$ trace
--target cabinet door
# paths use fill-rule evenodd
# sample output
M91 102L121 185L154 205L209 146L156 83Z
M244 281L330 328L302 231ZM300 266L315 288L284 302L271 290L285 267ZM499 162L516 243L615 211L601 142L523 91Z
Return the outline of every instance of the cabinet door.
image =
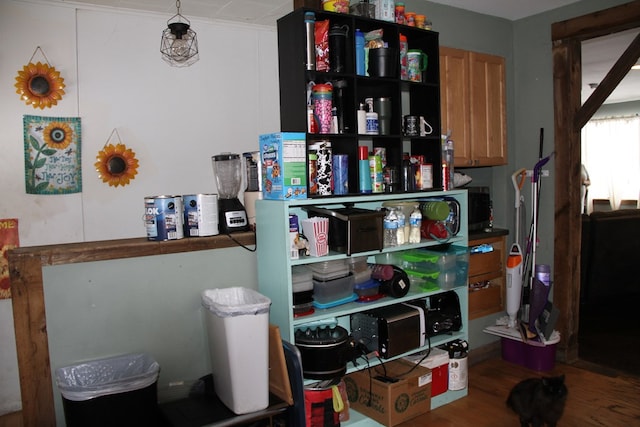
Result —
M442 134L450 133L451 138L454 142L454 165L459 167L470 166L472 161L471 154L471 143L469 117L469 90L468 81L469 77L468 58L469 52L462 50L440 46L440 80Z
M505 63L504 58L493 55L469 52L470 95L471 99L470 110L473 166L489 166L506 164L506 122L505 99Z

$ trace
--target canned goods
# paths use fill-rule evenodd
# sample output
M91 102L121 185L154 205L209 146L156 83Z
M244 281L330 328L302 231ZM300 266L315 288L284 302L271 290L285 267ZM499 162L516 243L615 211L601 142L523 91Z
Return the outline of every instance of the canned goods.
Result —
M218 213L217 194L193 194L193 195L183 195L184 211L184 234L189 237L196 237L211 236L219 234L218 219Z
M163 196L149 196L144 198L145 209L144 218L148 240L155 241L161 241L182 239L184 237L183 224L183 200L181 196L161 195Z

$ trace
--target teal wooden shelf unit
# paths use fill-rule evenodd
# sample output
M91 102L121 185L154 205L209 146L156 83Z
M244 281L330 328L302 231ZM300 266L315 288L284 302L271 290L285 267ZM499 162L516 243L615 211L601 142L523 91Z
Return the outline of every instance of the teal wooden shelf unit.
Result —
M259 284L259 291L271 299L270 322L279 326L283 339L295 344L295 329L312 323L319 322L334 322L350 331L350 318L352 314L372 309L427 297L446 291L440 290L425 292L418 287L411 288L406 296L399 298L387 296L376 301L367 303L352 302L326 309L315 309L314 314L298 317L293 315L292 267L296 265L304 265L336 259L347 259L347 254L330 251L329 255L321 257L303 256L299 259L290 259L289 214L296 214L301 221L309 216L304 207L315 206L330 208L340 208L347 204L359 208L375 210L380 208L383 202L394 201L414 201L422 198L444 195L454 197L461 205L461 227L457 235L450 239L451 244L468 247L467 212L467 190L444 191L423 193L379 194L362 196L282 201L278 200L257 200L256 205L256 237L258 257L257 261ZM431 346L434 347L456 339L468 340L468 291L466 285L453 288L460 300L462 319L462 329L451 334L437 335L431 338ZM368 256L368 263L375 263L375 254L425 247L438 246L440 242L429 239L423 239L419 244L402 245L377 251L356 253L351 256ZM448 391L431 399L432 409L458 399L467 395L467 389L456 391ZM397 356L393 359L405 356L427 348L427 346ZM354 416L346 425L357 425L358 416ZM348 373L361 368L349 364L347 368ZM380 362L371 360L372 366Z

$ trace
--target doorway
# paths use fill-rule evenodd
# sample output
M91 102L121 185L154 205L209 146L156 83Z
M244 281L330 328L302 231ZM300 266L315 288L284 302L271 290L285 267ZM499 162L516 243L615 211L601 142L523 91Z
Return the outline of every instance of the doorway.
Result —
M580 154L581 129L602 104L637 59L640 52L640 36L635 39L586 102L582 106L581 97L581 42L590 39L640 26L640 1L636 0L627 4L552 24L554 96L555 183L554 217L554 282L569 284L556 289L554 302L563 314L558 323L558 328L563 338L558 345L557 357L562 361L571 362L578 360L578 340L580 301L581 223L581 205L580 189L582 181ZM566 192L567 188L575 190Z

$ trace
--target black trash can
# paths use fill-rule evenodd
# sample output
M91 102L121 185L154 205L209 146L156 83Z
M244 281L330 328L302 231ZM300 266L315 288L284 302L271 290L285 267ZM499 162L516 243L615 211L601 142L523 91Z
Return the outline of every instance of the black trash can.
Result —
M67 427L86 426L100 427L115 426L157 426L159 418L157 399L157 381L160 365L148 355L143 353L137 353L84 362L78 364L56 369L56 382L62 396L65 419Z

